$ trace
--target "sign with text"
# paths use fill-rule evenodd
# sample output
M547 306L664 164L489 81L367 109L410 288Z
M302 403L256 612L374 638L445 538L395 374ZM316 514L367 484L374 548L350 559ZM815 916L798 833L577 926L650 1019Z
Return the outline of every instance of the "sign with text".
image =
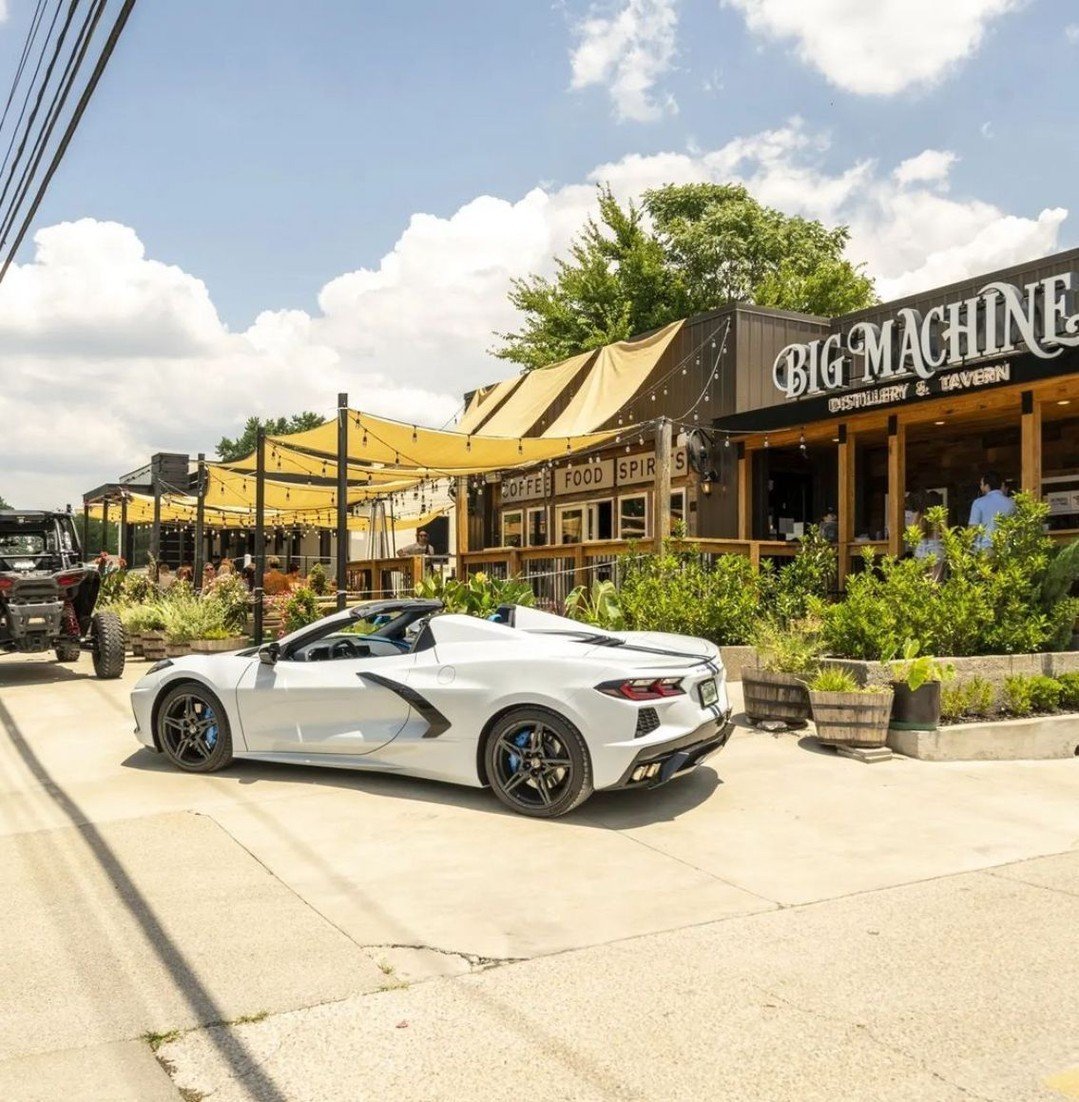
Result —
M1001 281L990 281L974 296L960 301L936 305L923 312L906 306L881 324L856 321L845 335L837 332L807 344L790 344L780 351L773 365L773 384L790 399L823 395L861 385L872 388L882 383L889 390L909 385L916 394L919 384L930 384L940 372L963 365L970 361L1016 353L1023 347L1040 360L1052 360L1066 349L1079 347L1079 312L1076 308L1075 273L1065 271L1020 287Z
M615 461L617 485L621 486L652 482L655 478L655 451L622 456ZM677 448L672 451L672 478L684 476L688 470L687 452L685 448Z
M927 398L1011 382L1011 363L1004 362L970 369L966 369L924 380L861 389L828 398L828 412L833 414L849 412L902 402L915 398Z
M550 493L550 472L544 468L524 475L503 479L501 486L501 498L504 505L547 497Z

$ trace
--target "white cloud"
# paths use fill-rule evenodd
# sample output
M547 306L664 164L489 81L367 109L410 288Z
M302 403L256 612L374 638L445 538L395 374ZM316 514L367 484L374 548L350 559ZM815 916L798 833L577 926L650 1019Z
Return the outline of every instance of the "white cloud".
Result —
M936 182L944 186L951 169L958 159L955 152L927 149L921 153L901 162L893 172L894 179L901 185Z
M336 276L322 288L316 313L292 309L262 312L244 332L232 332L220 321L205 283L185 271L147 256L133 228L88 219L39 229L33 259L11 269L0 289L0 347L4 348L4 387L0 389L0 495L26 507L76 501L81 491L140 465L153 450L211 451L221 435L233 435L250 414L278 415L308 408L330 412L337 391L347 391L356 406L416 423L441 425L458 409L463 391L508 374L513 368L486 355L494 330L514 329L519 321L505 299L511 277L550 270L595 204L595 183L607 180L622 199L667 182L740 180L762 201L785 211L851 226L850 257L866 262L883 298L893 298L1054 251L1066 211L1014 212L946 189L953 161L947 152L927 150L896 165L864 160L831 167L827 139L796 119L782 127L733 140L718 149L630 156L595 167L582 182L534 189L515 201L481 195L447 218L414 214L395 245L376 265Z
M674 58L677 21L676 0L620 0L620 8L605 14L597 8L575 28L578 41L571 55L571 88L577 90L595 85L606 86L611 97L618 120L649 121L659 118L664 111L675 112L678 106L670 95L656 99L655 84L671 66Z
M1065 26L1064 32L1068 41L1073 44L1079 43L1079 23L1073 23Z
M977 52L992 21L1020 7L1026 0L863 0L720 0L724 4L742 11L750 32L779 40L794 40L798 57L821 72L829 82L848 92L866 95L892 95L914 86L930 84L941 79L952 67Z

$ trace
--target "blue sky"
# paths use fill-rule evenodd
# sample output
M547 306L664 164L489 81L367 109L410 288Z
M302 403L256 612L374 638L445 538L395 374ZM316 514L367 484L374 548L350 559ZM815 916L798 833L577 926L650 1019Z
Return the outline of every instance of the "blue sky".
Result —
M515 325L504 296L510 277L550 267L588 211L595 181L609 178L624 197L667 179L742 179L767 203L852 226L851 257L866 262L886 297L1079 243L1074 202L1079 166L1074 117L1079 56L1079 6L1053 0L598 0L385 4L142 0L36 222L37 234L0 290L0 343L19 378L65 380L72 423L99 422L78 463L40 460L40 434L57 425L29 382L0 396L0 415L25 427L0 445L6 491L66 494L136 463L152 448L206 449L249 414L329 407L338 388L375 411L440 423L454 413L462 391L511 370L487 355L492 330ZM33 3L10 0L0 29L0 71L11 73ZM188 419L143 397L178 378L192 387Z

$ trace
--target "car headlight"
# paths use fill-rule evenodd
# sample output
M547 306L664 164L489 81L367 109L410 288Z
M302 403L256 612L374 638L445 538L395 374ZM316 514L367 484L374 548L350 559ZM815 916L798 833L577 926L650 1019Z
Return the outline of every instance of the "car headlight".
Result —
M154 663L146 672L147 676L158 672L174 665L171 659L164 659Z

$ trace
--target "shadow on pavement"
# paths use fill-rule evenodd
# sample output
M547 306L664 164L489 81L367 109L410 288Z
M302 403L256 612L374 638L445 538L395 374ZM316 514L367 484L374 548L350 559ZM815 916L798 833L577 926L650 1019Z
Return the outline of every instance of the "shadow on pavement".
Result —
M208 1024L224 1022L225 1014L202 984L181 950L172 941L151 907L99 831L78 805L52 777L31 748L4 704L0 700L0 725L27 768L57 806L77 829L93 856L107 876L117 895L140 926L148 944L171 975L175 984L201 1023ZM248 1084L252 1094L262 1102L288 1102L275 1084L255 1061L241 1041L230 1032L210 1029L214 1043L237 1077Z
M358 769L344 770L337 768L260 762L240 758L220 772L213 774L215 779L249 785L264 781L351 790L400 799L457 807L497 816L519 816L500 803L490 790ZM616 830L636 827L659 821L669 821L705 802L723 782L708 764L655 790L597 792L583 806L560 819L546 821L553 824L566 823ZM120 764L124 767L152 772L176 772L163 754L144 748L133 753Z
M19 655L5 655L0 660L0 688L11 688L26 685L44 685L93 679L92 665L89 654L80 660L81 672L75 668L75 664L63 664L55 662L31 661L21 660Z

